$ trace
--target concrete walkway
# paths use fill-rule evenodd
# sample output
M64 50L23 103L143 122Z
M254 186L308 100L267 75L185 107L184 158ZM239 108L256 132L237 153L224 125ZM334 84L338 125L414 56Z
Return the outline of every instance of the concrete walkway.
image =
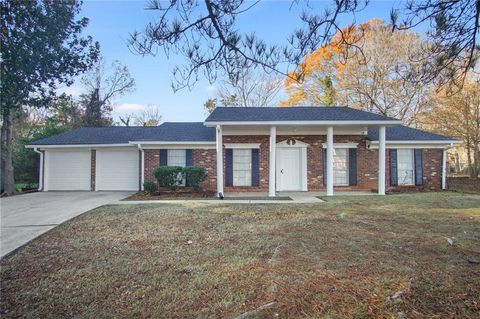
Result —
M265 194L253 193L230 193L226 194L226 198L230 198L234 197L235 199L227 199L222 200L218 199L197 199L159 200L149 200L127 201L120 201L115 204L174 204L195 203L210 204L214 205L223 204L279 204L320 203L325 202L318 198L314 194L306 192L302 193L279 193L277 197L290 197L292 200L282 200L278 199L274 200L262 199L250 199L247 197L261 197Z
M131 194L130 192L40 192L14 196L0 199L1 228L0 239L0 258L5 255L58 225L70 219L99 206L115 202Z

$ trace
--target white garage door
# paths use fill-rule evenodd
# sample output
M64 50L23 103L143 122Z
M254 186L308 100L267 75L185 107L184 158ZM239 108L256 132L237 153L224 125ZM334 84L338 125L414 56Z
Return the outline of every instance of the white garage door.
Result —
M91 154L90 150L49 150L45 152L45 190L90 190L91 170Z
M96 190L125 190L130 191L139 189L139 152L136 148L132 150L96 150Z

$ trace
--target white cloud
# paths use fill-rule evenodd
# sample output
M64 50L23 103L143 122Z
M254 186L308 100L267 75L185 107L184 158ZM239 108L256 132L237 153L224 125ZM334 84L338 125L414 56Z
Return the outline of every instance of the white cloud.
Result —
M114 111L120 113L129 113L141 111L145 110L147 107L148 106L143 104L129 103L125 103L121 104L118 104L114 106Z
M207 87L206 86L206 90L208 94L212 95L216 94L218 90L215 86L211 85Z

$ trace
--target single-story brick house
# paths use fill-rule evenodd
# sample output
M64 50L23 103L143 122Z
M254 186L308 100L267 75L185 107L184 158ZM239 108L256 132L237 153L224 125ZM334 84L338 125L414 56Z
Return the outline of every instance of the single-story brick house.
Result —
M277 191L325 191L331 196L335 190L375 190L380 194L399 188L438 190L446 189L446 149L460 142L451 138L404 126L396 119L345 107L228 108L220 107L213 111L203 123L167 123L154 127L87 127L36 141L28 145L40 154L40 189L45 191L60 190L126 190L133 191L143 189L143 181L154 180L153 170L160 165L181 166L201 166L207 169L208 177L204 187L214 189L219 193L234 191L266 192L273 197Z

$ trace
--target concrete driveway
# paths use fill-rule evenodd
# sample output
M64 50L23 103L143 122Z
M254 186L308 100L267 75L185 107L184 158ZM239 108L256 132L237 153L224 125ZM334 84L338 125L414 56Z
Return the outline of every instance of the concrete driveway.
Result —
M132 192L40 192L15 196L0 199L1 217L0 250L0 258L5 255L58 225L70 219L96 207L115 202L128 196Z

